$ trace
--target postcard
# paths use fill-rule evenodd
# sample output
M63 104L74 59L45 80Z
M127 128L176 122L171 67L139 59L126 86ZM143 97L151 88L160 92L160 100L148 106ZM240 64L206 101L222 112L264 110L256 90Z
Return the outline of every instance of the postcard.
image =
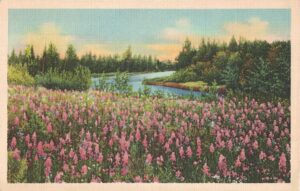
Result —
M299 17L299 1L263 1L255 5L247 1L188 1L184 3L177 0L151 2L133 1L16 1L1 1L1 27L3 43L1 47L1 122L1 151L1 190L31 189L61 190L103 189L172 190L182 189L233 190L261 189L270 190L299 190L299 148L297 111L299 92L298 66L299 32L296 22Z

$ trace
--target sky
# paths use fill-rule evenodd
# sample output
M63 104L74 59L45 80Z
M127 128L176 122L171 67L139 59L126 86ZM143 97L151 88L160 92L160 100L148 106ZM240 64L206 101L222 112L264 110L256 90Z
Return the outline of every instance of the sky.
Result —
M89 52L98 55L121 54L130 45L134 54L151 55L162 60L174 60L178 54L182 47L183 43L186 38L190 39L194 47L198 47L202 38L224 42L228 42L233 35L238 39L241 37L250 40L266 40L270 42L277 40L289 40L291 24L289 9L244 9L237 10L231 9L188 10L150 9L94 9L91 10L81 9L9 9L9 48L10 53L14 48L16 51L23 50L27 44L33 45L36 53L41 54L45 46L51 42L55 44L62 58L63 57L68 45L73 43L79 56Z

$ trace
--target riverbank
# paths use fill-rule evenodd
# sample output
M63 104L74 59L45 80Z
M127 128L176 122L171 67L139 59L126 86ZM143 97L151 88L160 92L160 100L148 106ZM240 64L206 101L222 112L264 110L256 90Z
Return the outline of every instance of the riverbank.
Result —
M208 89L208 87L206 83L201 81L193 82L179 83L175 82L171 82L147 81L145 80L143 83L146 85L155 85L169 87L181 89L187 90L200 91L204 91Z
M143 84L148 85L152 85L168 87L176 88L185 90L189 90L203 92L208 92L215 91L219 94L225 95L226 94L226 90L225 86L220 85L212 86L208 85L207 83L202 81L188 82L183 83L179 82L175 82L159 81L144 80L143 83Z

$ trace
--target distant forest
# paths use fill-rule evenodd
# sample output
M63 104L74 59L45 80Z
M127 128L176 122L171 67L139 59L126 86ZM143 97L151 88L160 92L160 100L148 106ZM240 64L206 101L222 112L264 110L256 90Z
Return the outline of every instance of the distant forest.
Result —
M24 51L17 53L13 50L9 56L8 64L19 64L27 66L30 75L34 76L38 74L43 74L47 73L51 69L55 69L61 71L69 71L75 68L80 65L88 68L92 73L96 73L123 72L146 72L157 71L174 70L174 65L170 61L164 62L157 59L151 56L133 55L130 45L127 49L122 55L117 54L113 55L104 56L100 55L100 56L89 53L86 54L81 57L77 56L76 50L73 45L69 45L67 49L65 54L65 58L61 58L59 54L55 45L51 43L46 46L41 56L35 54L34 47L31 45L27 45Z

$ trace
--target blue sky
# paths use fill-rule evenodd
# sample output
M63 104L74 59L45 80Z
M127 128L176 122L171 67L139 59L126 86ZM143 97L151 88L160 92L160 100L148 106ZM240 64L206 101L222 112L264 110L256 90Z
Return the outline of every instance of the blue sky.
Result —
M40 53L45 45L51 41L56 45L62 56L68 43L74 44L79 55L90 52L97 54L108 54L121 53L130 45L135 53L144 54L151 54L162 59L173 59L180 49L185 38L190 38L194 46L198 46L201 38L215 39L219 41L227 41L233 34L237 37L243 37L250 40L259 39L271 41L278 40L285 40L290 38L290 10L284 9L274 9L266 10L262 9L244 10L151 10L138 10L114 9L90 10L84 9L80 10L62 9L32 9L28 10L24 9L16 9L14 10L9 10L9 50L15 49L18 50L23 49L26 44L33 44L37 53Z

